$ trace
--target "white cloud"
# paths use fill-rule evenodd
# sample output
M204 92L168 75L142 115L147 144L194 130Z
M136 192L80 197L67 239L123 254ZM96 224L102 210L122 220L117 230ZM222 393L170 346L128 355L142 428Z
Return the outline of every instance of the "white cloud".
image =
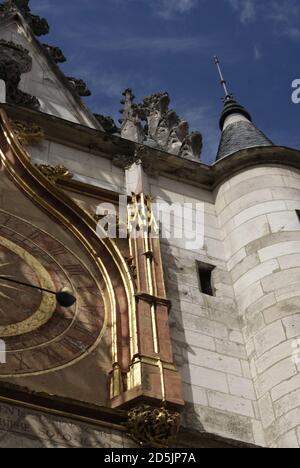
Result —
M258 45L254 45L254 58L256 61L260 61L262 58L262 54L261 49Z
M130 35L126 32L119 31L118 36L111 34L110 28L102 28L97 34L96 40L90 36L89 31L76 31L69 29L64 30L64 36L69 39L80 41L84 49L92 50L100 52L122 52L141 53L150 55L169 54L176 54L193 52L197 51L198 54L204 54L211 53L211 50L218 46L218 42L215 37L206 35L188 36L173 35L167 36L155 35L151 36L135 35Z
M153 6L157 8L156 12L161 16L166 19L172 19L178 15L190 12L196 5L199 0L154 0Z
M118 39L111 39L108 41L100 41L96 44L94 46L97 50L110 51L124 51L122 52L131 51L143 51L148 54L179 53L197 50L199 53L207 50L213 46L214 42L204 37L158 37L143 37L134 36L130 37L125 37ZM89 45L93 47L93 44Z
M229 0L230 3L233 9L237 11L239 15L241 22L246 23L251 21L255 19L256 15L256 9L257 5L256 0Z
M299 25L300 17L300 7L299 0L272 0L271 6L266 13L267 19L273 22L277 27L276 31L278 35L286 36L292 39L300 39L300 29Z
M260 19L269 22L273 28L274 33L279 36L286 36L292 39L300 39L300 29L299 25L300 17L300 5L299 0L227 0L234 11L238 13L241 22L245 24Z

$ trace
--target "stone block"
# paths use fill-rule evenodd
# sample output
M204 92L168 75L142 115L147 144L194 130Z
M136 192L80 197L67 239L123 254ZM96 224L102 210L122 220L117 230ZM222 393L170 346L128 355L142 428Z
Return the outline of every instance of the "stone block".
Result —
M221 354L234 357L240 359L247 359L246 349L244 344L240 344L231 342L226 340L220 340L216 339L216 351Z
M242 276L235 282L234 287L236 294L240 294L246 289L253 284L259 281L268 276L279 269L279 263L275 260L270 260L262 264L255 266Z
M267 428L273 423L275 419L275 415L271 398L269 393L265 394L259 401L258 399L258 404L262 422L263 428Z
M207 319L203 317L199 317L189 314L183 314L183 326L188 330L199 332L203 334L218 338L224 339L228 339L228 330L226 326L220 323L215 322Z
M298 373L296 368L294 364L290 358L282 361L271 368L258 377L255 382L256 391L259 399L265 395L265 394L281 383L290 379Z
M188 384L183 384L183 388L184 400L191 403L203 406L208 406L208 401L205 389L194 385L192 386Z
M274 347L265 353L260 357L256 361L256 367L259 375L268 369L273 366L277 363L289 357L292 359L292 357L294 350L292 346L294 340L290 340L282 343L275 347Z
M282 201L283 202L277 201L271 201L256 205L243 211L234 217L235 226L239 226L252 219L262 215L273 213L273 212L286 211L286 204Z
M283 256L292 255L296 253L300 253L300 241L295 241L291 240L291 241L276 243L260 250L258 252L259 257L261 262L265 262L269 260Z
M278 448L283 449L292 449L299 448L299 444L296 432L297 431L293 430L285 434L281 437L278 440Z
M240 363L239 359L236 359L228 356L222 355L217 352L213 352L206 350L190 346L187 353L189 361L192 364L226 373L235 375L242 376L242 372Z
M264 311L264 315L266 323L269 324L280 319L299 313L300 305L300 297L295 297L289 299L278 302L273 306L268 308Z
M219 410L228 412L232 413L236 413L242 416L246 416L251 418L255 418L254 417L253 407L251 401L241 398L216 392L208 391L208 395L209 405L214 408Z
M226 376L226 374L198 366L190 364L191 365L184 365L181 371L181 375L184 383L199 387L218 391L228 393L228 386Z
M264 292L268 293L280 290L282 286L286 287L295 283L300 282L300 268L293 268L295 269L286 270L275 273L269 276L262 279L261 282Z
M300 227L299 220L296 215L295 217L295 213L296 212L293 211L289 212L280 212L269 214L267 216L271 230L272 232L295 231L300 230Z
M275 412L277 417L283 416L283 415L288 413L292 410L299 407L300 409L300 388L293 392L286 395L274 403Z
M270 349L273 348L280 343L286 340L286 337L283 326L281 321L279 321L267 326L257 334L254 338L254 342L256 350L259 356L263 354Z
M271 394L272 400L275 401L294 391L298 389L300 389L300 373L298 373L288 380L282 382L272 389Z
M296 338L300 337L300 314L299 316L300 309L300 305L299 303L298 315L293 315L289 317L283 319L282 321L288 338Z
M228 378L229 390L231 394L246 399L255 401L256 397L252 380L235 376L229 375Z

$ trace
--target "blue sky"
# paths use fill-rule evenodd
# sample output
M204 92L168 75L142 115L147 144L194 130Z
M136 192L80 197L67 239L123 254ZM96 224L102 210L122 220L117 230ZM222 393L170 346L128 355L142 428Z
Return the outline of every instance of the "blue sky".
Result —
M131 86L139 103L147 95L159 91L169 91L172 106L181 117L189 121L192 130L199 130L204 136L203 161L210 164L214 159L220 136L218 121L222 106L222 94L213 60L214 53L219 55L231 91L239 102L247 107L257 125L278 145L300 148L300 105L293 104L291 98L291 82L300 77L300 0L31 0L30 5L33 13L45 16L50 24L50 35L41 38L44 42L62 47L68 61L60 66L66 73L86 80L92 92L92 96L85 99L86 104L95 112L119 118L121 92Z

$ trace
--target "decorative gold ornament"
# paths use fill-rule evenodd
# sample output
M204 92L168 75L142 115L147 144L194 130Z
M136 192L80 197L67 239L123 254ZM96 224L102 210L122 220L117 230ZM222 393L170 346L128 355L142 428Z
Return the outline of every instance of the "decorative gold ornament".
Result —
M181 420L180 414L176 412L171 412L165 408L155 408L146 405L142 405L131 410L128 414L127 430L133 439L142 446L148 446L160 448L167 448L174 443L179 431Z
M10 121L13 131L21 144L25 146L36 145L43 141L45 137L42 128L35 124L21 121Z
M69 180L73 178L73 175L65 166L61 165L54 166L48 165L36 165L36 166L45 177L47 177L50 181L55 183L59 179L69 179Z
M56 301L55 297L44 292L42 295L41 303L37 310L27 319L17 323L4 326L0 326L0 338L17 336L34 331L38 329L49 321L53 315L56 307ZM47 270L28 252L19 246L4 237L0 236L0 245L11 251L20 257L35 273L39 279L42 288L50 290L54 290L55 287ZM0 283L0 297L7 297L1 290L7 291L5 283L3 284ZM2 312L1 306L0 311Z
M132 202L128 206L128 231L131 236L135 237L137 233L142 233L147 236L151 234L154 238L159 236L159 226L157 223L153 209L151 196L146 196L142 193L138 195L132 193Z

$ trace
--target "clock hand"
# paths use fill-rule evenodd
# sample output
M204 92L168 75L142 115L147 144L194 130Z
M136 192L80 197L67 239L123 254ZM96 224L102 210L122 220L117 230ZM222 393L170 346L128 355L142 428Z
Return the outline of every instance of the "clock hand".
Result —
M55 295L57 300L58 304L65 308L70 307L75 304L76 300L75 296L66 288L62 288L59 292L56 292L43 288L16 280L4 276L0 276L0 280L9 282L30 288L40 290L40 291Z

